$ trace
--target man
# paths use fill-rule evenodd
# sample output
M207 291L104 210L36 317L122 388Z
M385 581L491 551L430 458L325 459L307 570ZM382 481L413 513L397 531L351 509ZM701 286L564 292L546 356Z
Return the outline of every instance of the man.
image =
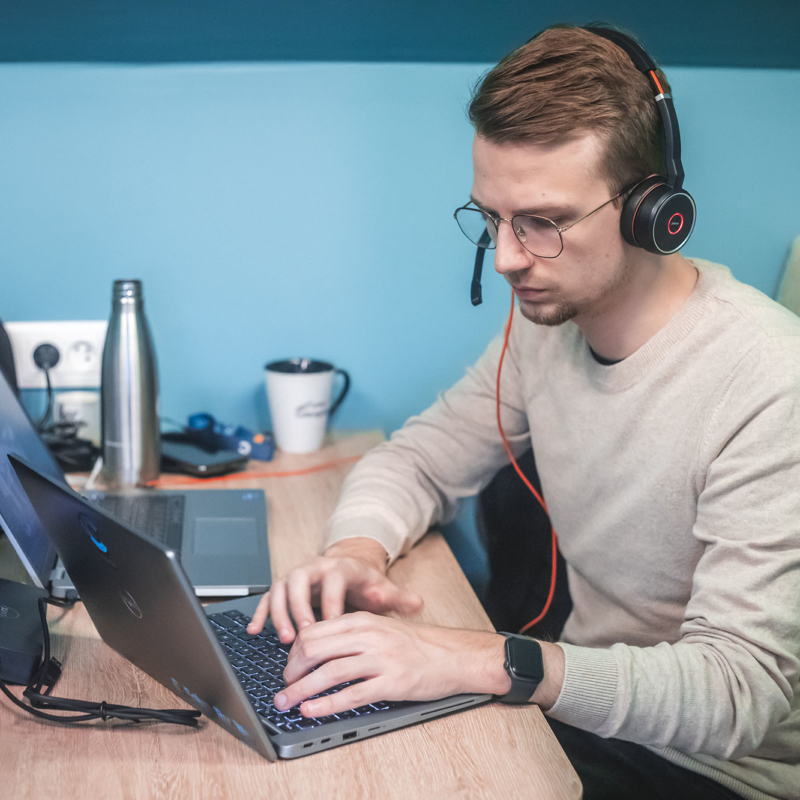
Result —
M800 322L790 314L713 263L633 247L621 233L622 203L635 185L654 174L667 174L651 83L619 46L585 29L548 29L500 63L479 84L469 110L474 127L472 208L496 243L495 268L511 285L522 316L512 324L500 378L501 424L516 456L532 446L548 506L568 567L573 609L559 642L525 643L542 651L543 677L527 700L541 707L584 782L585 797L799 797L800 781ZM319 717L380 699L429 699L462 692L489 692L502 697L520 688L505 668L507 638L494 633L436 628L380 615L389 611L411 616L421 609L422 599L391 584L385 570L434 524L451 517L458 499L478 493L508 460L495 417L496 383L503 344L501 335L460 382L361 461L349 477L327 533L324 555L276 582L260 606L250 630L259 630L269 614L283 641L294 642L285 673L287 688L274 702ZM561 252L548 251L535 226L558 239ZM331 696L308 699L335 684L361 679ZM315 623L311 602L321 604L323 621ZM344 615L344 602L364 611Z

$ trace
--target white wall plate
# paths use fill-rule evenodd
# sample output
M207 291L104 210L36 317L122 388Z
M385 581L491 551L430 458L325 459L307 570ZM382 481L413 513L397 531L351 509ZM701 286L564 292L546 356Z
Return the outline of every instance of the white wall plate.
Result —
M34 363L33 352L40 344L49 343L58 349L60 357L58 363L50 372L51 382L54 389L73 388L100 388L100 380L102 355L107 325L107 321L56 321L4 322L12 346L19 389L46 389L45 373Z

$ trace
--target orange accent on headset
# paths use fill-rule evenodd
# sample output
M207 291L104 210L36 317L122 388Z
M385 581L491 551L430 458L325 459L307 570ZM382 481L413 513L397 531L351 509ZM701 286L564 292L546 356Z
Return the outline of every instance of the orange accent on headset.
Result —
M665 94L665 93L659 81L655 70L651 70L649 74L656 85L658 89L660 94Z
M501 374L503 363L509 340L514 311L515 297L512 289L511 309L506 327L504 342L498 366L496 386L496 415L499 432L506 452L515 470L526 486L535 497L549 517L549 513L546 503L521 470L518 465L503 429L501 419L501 404L500 400ZM546 602L540 614L520 629L519 633L524 633L543 618L549 610L555 592L557 565L557 549L558 545L556 532L551 522L552 550L552 567L550 587Z

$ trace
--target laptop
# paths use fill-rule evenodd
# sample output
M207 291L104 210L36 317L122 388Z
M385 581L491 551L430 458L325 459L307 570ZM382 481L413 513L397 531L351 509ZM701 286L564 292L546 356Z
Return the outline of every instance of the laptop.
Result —
M92 502L107 508L111 514L145 534L160 541L177 554L196 592L201 596L239 596L266 591L271 582L267 532L265 495L261 490L222 490L158 491L145 489L122 495L93 492L86 494ZM6 456L11 452L21 456L55 481L68 486L63 471L39 437L30 419L0 370L0 529L5 532L35 585L48 590L56 597L75 597L75 587L20 486Z
M64 485L12 456L10 461L41 522L61 556L102 639L116 651L237 738L270 760L303 756L479 705L492 699L492 695L458 695L431 702L380 702L323 718L303 718L297 708L279 712L272 703L273 696L284 687L283 672L290 645L280 643L274 629L268 626L257 636L245 631L260 598L256 596L211 605L203 609L174 553L123 524Z

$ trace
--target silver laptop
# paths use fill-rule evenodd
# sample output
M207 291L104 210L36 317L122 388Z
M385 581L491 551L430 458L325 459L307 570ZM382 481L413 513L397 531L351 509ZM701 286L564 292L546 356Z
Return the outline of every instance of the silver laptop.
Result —
M245 628L260 598L252 597L212 605L203 610L173 552L120 523L53 478L41 474L12 456L10 461L41 522L61 556L101 637L107 644L217 724L268 759L299 757L485 703L492 695L458 695L431 702L375 703L343 713L316 719L302 717L297 708L278 713L271 698L284 687L283 674L288 649L269 626L259 635L248 635Z
M107 495L101 492L90 493L90 500L106 507L111 514L145 534L160 541L177 554L196 592L202 596L237 596L266 591L271 581L264 492L260 490L220 490L215 489L179 492L146 490L126 495ZM67 486L64 473L39 437L29 417L0 371L0 529L5 532L34 583L57 597L75 597L75 587L20 486L6 456L11 453L21 456L55 481Z

